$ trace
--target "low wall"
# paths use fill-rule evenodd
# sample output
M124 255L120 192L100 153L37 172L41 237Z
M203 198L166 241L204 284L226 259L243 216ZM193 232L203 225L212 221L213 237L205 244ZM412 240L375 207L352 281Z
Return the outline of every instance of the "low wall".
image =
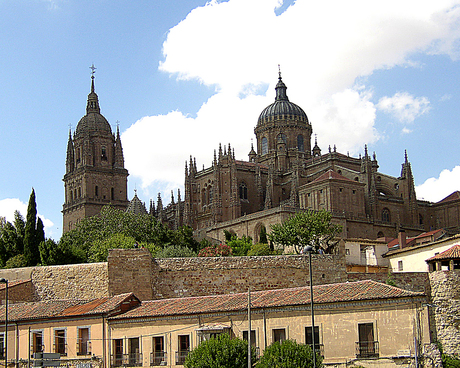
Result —
M390 278L397 287L407 290L419 292L424 292L428 296L430 296L431 291L428 273L420 272L406 272L404 273L391 273L390 276L386 273L348 273L347 276L348 281L352 282L354 281L369 280L373 280L379 282L386 283Z

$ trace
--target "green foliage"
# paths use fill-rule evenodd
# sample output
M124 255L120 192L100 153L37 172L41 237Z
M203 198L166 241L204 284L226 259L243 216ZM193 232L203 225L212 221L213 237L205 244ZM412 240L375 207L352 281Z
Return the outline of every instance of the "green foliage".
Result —
M197 253L201 248L200 243L196 241L193 237L193 229L188 226L182 226L177 230L171 233L171 243L175 245L189 248Z
M27 266L34 266L40 263L39 243L44 240L43 224L40 218L37 223L37 210L35 196L35 192L33 188L29 200L25 226L24 239L24 252L23 252L25 260Z
M90 248L88 252L88 262L103 262L107 261L108 253L109 249L116 249L120 248L127 249L134 248L134 245L136 242L134 238L118 233L104 239L96 240Z
M442 364L443 364L443 368L460 368L460 359L457 354L453 355L451 355L444 353L442 345L438 340L437 345L439 350L441 354Z
M9 259L8 260L5 265L5 268L15 268L26 267L27 265L25 257L23 254L17 254L19 255L14 256Z
M333 244L331 242L335 236L337 236L341 230L341 226L330 223L333 215L329 212L323 210L318 212L309 210L305 212L299 212L289 218L282 223L271 225L270 240L285 247L293 247L298 255L304 247L310 245L315 250L323 249L327 253Z
M232 254L232 248L225 244L220 244L216 245L211 245L205 248L201 249L199 253L198 252L198 257L220 257L231 256Z
M187 247L179 245L170 245L166 247L155 252L154 255L157 258L171 258L192 257L196 257L197 255L193 250Z
M313 364L312 357L312 350L309 345L299 344L295 341L291 340L286 340L281 343L277 342L273 343L264 350L263 355L255 368L269 368L273 367L282 368L312 368ZM316 368L322 368L322 359L320 355L316 353Z
M263 244L257 243L259 244L254 244L249 251L248 250L247 256L267 256L272 254L272 252L268 244Z
M223 230L226 242L230 241L234 235L234 234L227 230Z
M268 240L266 228L263 224L260 230L259 239L259 243L264 244L268 244Z
M390 270L388 273L388 276L385 282L388 285L392 286L397 287L396 283Z
M187 368L246 368L248 365L248 345L246 341L236 338L231 338L229 334L224 333L214 338L212 338L201 343L186 357L184 366ZM254 347L251 350L252 363L256 362L256 356Z
M230 241L227 241L227 245L232 248L232 254L235 256L246 256L252 245L252 238L244 235L240 238L239 238L235 235L233 235Z

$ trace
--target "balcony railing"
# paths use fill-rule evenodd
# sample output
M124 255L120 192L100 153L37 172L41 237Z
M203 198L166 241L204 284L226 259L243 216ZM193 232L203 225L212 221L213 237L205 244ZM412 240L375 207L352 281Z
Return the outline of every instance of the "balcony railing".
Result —
M89 341L85 341L87 342L77 342L76 350L78 356L87 355L91 355L91 342Z
M315 342L315 353L319 353L321 357L325 358L324 357L324 345L322 344L316 344ZM312 349L312 344L310 344L309 345Z
M143 353L129 353L128 356L128 366L133 367L142 366L143 359L142 354Z
M356 357L359 358L374 358L379 356L379 342L377 341L359 341L361 342L356 342Z
M114 367L126 366L128 362L128 355L126 354L112 354L111 357L111 366Z
M155 352L151 352L150 355L150 365L152 366L156 366L167 365L165 364L167 361L167 353L163 351L157 351Z
M188 350L182 350L180 351L176 351L176 365L183 365L185 361L185 359L188 355L190 351Z

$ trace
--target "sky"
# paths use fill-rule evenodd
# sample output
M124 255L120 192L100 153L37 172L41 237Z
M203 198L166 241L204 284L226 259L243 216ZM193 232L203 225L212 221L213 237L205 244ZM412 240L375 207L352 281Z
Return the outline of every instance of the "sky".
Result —
M114 129L119 125L128 177L129 200L136 194L147 204L161 193L164 204L169 202L171 191L183 190L185 163L193 155L199 168L211 166L215 148L231 144L237 159L247 160L258 117L262 109L274 101L279 65L290 100L304 109L312 125L314 134L323 153L335 145L338 151L356 157L364 153L365 144L371 154L375 152L382 173L399 177L406 150L413 171L418 198L437 202L460 188L460 157L458 150L460 99L460 0L385 0L321 0L227 0L0 0L0 215L11 221L16 209L25 217L30 192L35 189L38 212L44 222L47 237L58 240L62 233L63 181L68 136L84 114L91 81L91 65L96 66L95 87L103 114Z

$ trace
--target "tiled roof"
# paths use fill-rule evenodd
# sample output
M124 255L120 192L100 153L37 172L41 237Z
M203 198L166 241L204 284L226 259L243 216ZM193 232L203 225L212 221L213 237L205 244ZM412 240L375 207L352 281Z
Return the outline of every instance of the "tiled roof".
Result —
M246 293L168 299L142 302L140 306L112 319L142 318L219 312L244 310L247 306L248 297ZM319 304L328 303L345 302L420 296L425 294L408 291L373 281L368 280L355 282L314 286L314 302ZM310 286L295 288L251 292L251 308L270 308L310 304Z
M312 181L313 183L327 180L333 180L331 179L350 181L348 182L356 183L356 182L347 178L332 170L328 170L328 171L321 175L319 177Z
M31 279L26 279L28 280L21 280L9 281L8 283L8 287L9 289L15 286L26 283L31 282ZM0 291L6 288L6 284L4 283L0 283Z
M437 203L441 203L445 202L452 201L459 199L460 199L460 191L455 191Z
M101 314L109 313L119 308L123 302L132 300L133 298L137 300L133 293L127 293L112 297L96 299L92 301L78 300L56 300L36 302L9 304L8 311L8 319L12 321L31 320L51 318L55 318ZM0 308L0 321L4 320L5 316L5 312L4 308Z
M439 260L454 259L460 259L460 244L457 244L452 247L426 260L427 261Z

